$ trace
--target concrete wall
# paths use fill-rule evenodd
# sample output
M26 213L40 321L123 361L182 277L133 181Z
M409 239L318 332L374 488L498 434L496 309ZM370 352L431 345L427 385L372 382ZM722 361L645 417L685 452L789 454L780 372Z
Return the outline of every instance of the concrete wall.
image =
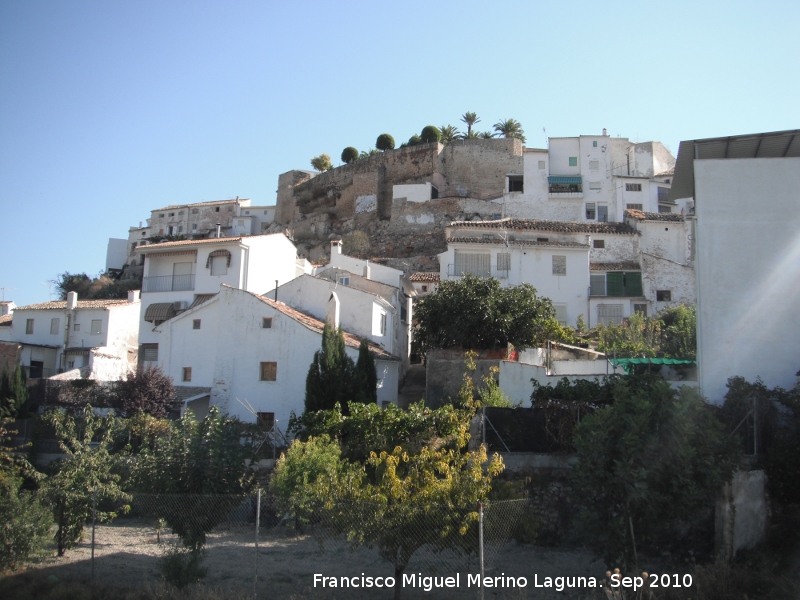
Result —
M734 473L732 479L724 485L715 507L715 532L717 553L728 560L733 559L739 550L752 548L763 542L766 538L769 509L766 490L766 476L764 471L741 471Z
M800 352L800 337L788 332L797 322L797 307L800 303L800 213L798 209L798 191L800 187L800 158L768 158L760 159L694 160L697 231L698 360L701 391L711 402L721 403L726 390L725 383L730 376L739 375L751 381L760 376L768 387L781 386L789 389L795 382Z
M447 403L449 398L455 398L462 384L465 371L465 350L448 350L439 349L429 351L425 356L426 372L426 385L425 402L427 407L436 408ZM476 370L472 372L472 379L476 389L482 386L482 377L490 375L490 368L500 364L501 358L505 356L505 351L481 351L475 360Z
M20 364L22 352L22 347L20 344L13 342L0 342L0 373L7 369L10 372Z
M128 240L119 238L109 238L107 247L105 267L107 271L111 269L122 269L126 262L128 254Z

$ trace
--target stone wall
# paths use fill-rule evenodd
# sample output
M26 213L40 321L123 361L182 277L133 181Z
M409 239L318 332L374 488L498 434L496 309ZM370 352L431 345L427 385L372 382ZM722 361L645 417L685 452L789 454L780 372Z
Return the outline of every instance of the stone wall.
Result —
M0 374L6 369L10 372L20 364L22 345L12 342L0 342Z
M426 405L432 408L438 408L447 402L449 398L455 398L462 384L465 370L465 356L466 350L448 350L438 349L428 351L425 359L426 367L426 392L425 397ZM490 375L490 368L499 366L500 361L506 357L507 349L495 351L480 351L475 359L476 369L471 375L476 389L482 385L482 377Z

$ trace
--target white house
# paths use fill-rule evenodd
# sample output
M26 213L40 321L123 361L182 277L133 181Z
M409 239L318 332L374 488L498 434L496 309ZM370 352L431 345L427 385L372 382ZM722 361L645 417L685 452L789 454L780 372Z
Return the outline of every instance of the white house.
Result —
M210 405L217 405L224 411L245 421L254 421L255 417L246 406L252 406L263 422L274 423L284 432L291 411L300 414L304 411L305 380L315 352L320 349L323 321L269 298L247 291L223 285L215 296L164 322L156 328L161 335L159 363L178 386L200 387L206 391L189 398L188 406L201 418ZM370 349L375 357L379 380L378 404L397 403L400 359L371 342ZM356 361L360 342L358 336L345 332L346 352ZM334 293L328 305L329 321L336 326L341 311Z
M296 247L283 233L244 237L176 241L138 247L135 251L145 257L139 337L140 359L146 362L158 362L159 335L155 327L179 313L207 300L224 285L258 293L264 293L296 277L298 273Z
M423 297L438 290L440 279L440 273L436 272L416 272L409 276L409 280L412 284L418 298Z
M140 304L138 291L129 292L127 300L79 300L75 292L70 292L66 301L53 301L18 307L13 310L10 326L6 325L3 340L21 345L20 363L30 378L50 377L60 372L81 369L81 377L102 380L116 379L136 366Z
M231 220L231 232L233 236L248 235L256 235L261 234L274 222L276 205L254 206L247 205L239 205L237 215Z
M797 334L800 298L800 130L687 141L681 142L670 199L680 203L687 200L695 206L696 228L694 245L697 285L698 378L702 393L713 403L722 403L728 378L739 375L750 380L761 377L767 386L793 387L800 364L800 338Z

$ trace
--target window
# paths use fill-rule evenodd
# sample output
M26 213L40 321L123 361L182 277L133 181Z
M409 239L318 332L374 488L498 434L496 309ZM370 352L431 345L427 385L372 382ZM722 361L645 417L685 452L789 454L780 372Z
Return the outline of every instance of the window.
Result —
M642 187L641 183L626 183L625 186L625 190L631 192L640 192L642 191Z
M439 197L439 191L437 187L433 186L431 186L431 199L438 199Z
M563 276L567 274L566 256L556 255L552 255L552 274L554 275Z
M665 203L669 201L669 188L662 187L658 186L657 189L657 198L658 202L663 202Z
M671 208L672 207L659 205L659 209L658 212L661 213L672 213Z
M268 214L268 210L265 210L264 209L263 214L266 215Z
M67 369L72 369L74 368L75 362L74 360L69 360L71 361L67 361Z
M454 253L454 260L455 262L453 275L457 276L461 276L466 273L474 275L478 277L489 277L491 274L491 255L488 253L469 253L456 250Z
M596 220L596 204L592 202L593 203L586 203L586 220Z
M260 381L276 381L277 369L277 362L260 362Z
M165 216L162 212L160 215L159 213L159 218L163 218Z
M608 222L608 205L599 204L597 208L597 220L600 222Z
M508 175L508 192L523 192L523 175Z
M421 291L423 292L427 292L428 290L428 286L426 285L422 285L421 287Z
M271 329L272 327L272 318L266 318L266 317L262 319L262 328L267 329Z
M590 274L590 295L594 297L595 296L600 296L598 297L606 296L606 278L605 274Z
M545 237L537 237L536 240L538 242L549 242L549 238Z
M593 240L593 247L596 248L605 248L604 241L605 240L600 239L597 239Z
M602 274L590 274L590 296L631 297L643 296L641 274L640 272L609 272Z
M671 290L657 290L656 297L657 301L662 302L667 302L671 301Z
M337 283L341 285L349 286L349 276L347 277L342 276L337 278Z
M623 306L620 304L598 304L598 322L602 322L605 326L613 323L617 325L621 323L623 316Z
M589 161L589 166L590 170L597 171L599 171L599 161L597 160L593 160Z
M497 271L506 271L510 270L510 253L499 253L497 256Z
M182 225L179 225L177 230L178 234L181 234L183 230L183 229Z
M185 382L191 382L192 376L192 368L190 367L183 367L182 374L182 381Z
M597 141L595 140L594 139L592 143L593 147L597 147Z
M198 330L201 329L201 319L194 319L193 322L193 328L194 330Z
M196 231L197 229L197 224L193 224L192 227L192 231Z
M228 256L215 256L211 258L211 270L210 274L213 276L222 276L227 274L228 262Z
M538 163L538 168L539 170L543 170L546 168L546 164L544 160L539 160Z
M215 212L220 212L220 207L215 207Z
M628 203L627 205L626 203L626 209L631 210L636 210L643 211L643 204L639 204L635 203L631 204L632 203Z
M554 304L555 314L555 318L561 325L566 326L567 324L567 306L564 304Z
M53 335L57 335L59 332L60 319L58 318L52 318L51 321L50 334Z
M97 335L101 334L102 320L92 320L91 323L91 335Z
M34 319L27 319L26 322L26 334L33 334L34 332Z
M172 217L176 214L173 212L172 212L168 213L169 218L170 217Z
M199 213L199 209L195 208L193 208L191 212L193 213L191 214L197 214Z
M78 331L80 331L80 325L79 323L75 323L73 327L73 330L77 332Z
M640 314L646 318L648 313L647 308L647 304L643 303L634 303L633 306L634 313Z
M572 167L576 167L577 165L577 157L569 157L569 166Z
M588 186L590 191L591 190L595 191L599 191L601 190L601 186L600 182L589 182Z
M143 344L141 347L141 360L144 362L158 362L158 344Z
M386 313L382 313L381 315L380 324L380 335L383 336L386 334L387 322L387 317Z
M237 223L238 227L244 227L244 220L237 220Z
M250 212L248 209L246 212L245 210L245 215L249 215L250 213Z
M183 215L183 211L179 211L178 214L179 216Z
M275 414L272 412L256 412L257 420L257 425L269 431L273 430L275 425Z

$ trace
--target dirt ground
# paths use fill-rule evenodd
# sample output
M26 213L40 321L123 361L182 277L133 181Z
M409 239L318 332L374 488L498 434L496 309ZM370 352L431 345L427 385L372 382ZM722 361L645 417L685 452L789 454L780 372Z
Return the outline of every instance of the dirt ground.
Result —
M220 589L252 591L256 568L258 573L256 588L258 598L380 599L393 597L393 590L384 588L367 589L314 587L314 574L329 577L384 577L393 575L393 567L379 556L376 550L362 547L354 551L344 541L326 542L322 548L317 540L307 536L298 536L286 528L262 529L259 534L259 549L256 560L254 525L237 525L208 535L205 565L209 571L202 585ZM500 547L486 547L485 575L527 577L527 588L484 588L485 598L585 598L593 595L586 589L567 589L560 593L554 588L534 587L537 575L541 585L547 577L594 577L601 583L604 566L586 551L553 549L510 543ZM94 570L97 581L127 588L157 581L160 576L158 564L163 545L174 539L171 534L156 531L153 526L133 519L119 519L112 524L97 527ZM412 559L406 572L441 577L460 575L459 588L434 588L430 591L405 586L402 598L480 598L477 586L467 586L467 573L479 573L478 558L473 555L467 557L420 551ZM61 558L46 558L27 567L27 573L39 572L46 578L54 575L61 581L91 579L91 531L86 540Z

